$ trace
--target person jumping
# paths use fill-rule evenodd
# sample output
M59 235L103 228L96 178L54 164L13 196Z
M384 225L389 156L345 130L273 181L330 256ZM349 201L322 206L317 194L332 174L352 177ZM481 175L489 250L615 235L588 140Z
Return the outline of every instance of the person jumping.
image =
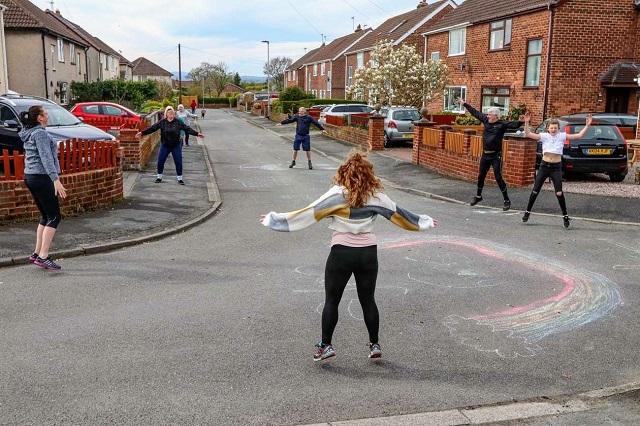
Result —
M503 211L508 211L511 206L511 202L508 196L506 183L503 178L501 173L502 163L502 145L504 134L509 130L516 130L523 126L522 117L520 121L509 121L499 120L500 114L500 109L495 107L488 108L487 114L481 113L463 100L459 98L458 103L469 111L469 113L477 119L484 125L483 140L483 153L480 161L477 188L477 193L470 203L471 207L483 200L482 193L486 176L489 170L493 168L494 175L497 183L502 193L504 201L503 206Z
M331 250L325 266L325 300L322 316L322 337L316 348L313 359L319 361L334 357L337 353L332 345L332 337L338 321L338 307L346 286L352 274L355 278L358 297L364 314L364 319L369 335L369 358L381 358L381 348L378 341L379 321L379 314L374 295L378 271L377 243L373 228L375 217L381 215L403 229L414 231L422 231L436 226L438 222L426 215L417 215L400 207L382 192L383 188L379 179L375 176L373 166L362 153L352 152L349 156L339 167L333 180L335 184L332 188L318 199L303 209L287 213L271 212L260 217L261 223L272 230L286 232L297 231L308 227L324 218L332 218L329 227L334 231L331 242Z
M293 157L289 168L293 168L295 166L298 152L301 146L306 153L308 161L308 166L309 170L313 170L310 153L310 138L309 131L311 124L315 125L320 130L324 131L323 126L318 123L314 118L307 114L306 108L300 107L297 115L292 116L276 125L279 126L295 122L297 125L296 130L296 134L293 145Z
M564 132L560 132L560 124L558 120L554 119L550 120L547 125L547 132L537 134L530 131L529 125L531 117L530 113L526 113L524 118L525 122L525 137L541 142L543 156L536 177L526 210L522 218L522 222L528 222L532 208L541 189L546 179L551 178L554 188L563 216L563 223L565 228L570 228L570 219L567 212L566 202L562 187L562 157L565 141L580 139L585 136L592 122L592 116L588 114L584 128L578 134L568 134Z

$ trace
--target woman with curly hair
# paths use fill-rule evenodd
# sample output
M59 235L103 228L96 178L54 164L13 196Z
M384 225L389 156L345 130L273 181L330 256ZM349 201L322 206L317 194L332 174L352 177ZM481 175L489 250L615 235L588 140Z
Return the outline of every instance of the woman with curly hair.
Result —
M332 336L338 321L338 307L345 288L352 274L355 276L358 297L362 307L365 321L369 336L369 358L381 358L381 350L378 340L379 314L374 295L378 270L377 243L373 230L374 220L379 214L401 228L412 231L422 231L436 226L438 222L425 215L417 215L400 207L382 192L383 188L380 180L375 176L373 166L362 153L352 152L339 168L333 180L335 185L317 200L303 209L287 213L279 213L271 212L260 217L261 223L272 230L286 232L301 230L325 218L331 218L330 229L334 230L331 242L331 250L325 266L325 302L322 314L322 337L315 350L314 361L321 361L335 356L336 352L332 344Z

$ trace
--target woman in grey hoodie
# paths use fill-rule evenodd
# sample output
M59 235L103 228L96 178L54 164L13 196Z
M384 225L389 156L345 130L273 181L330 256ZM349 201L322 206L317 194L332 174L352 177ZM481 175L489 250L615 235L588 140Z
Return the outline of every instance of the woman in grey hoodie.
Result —
M66 191L59 178L60 171L57 144L49 135L45 129L48 124L48 112L41 106L33 106L21 116L26 128L19 134L24 144L25 168L25 183L31 194L42 216L37 229L35 249L29 260L37 266L44 269L59 270L62 268L49 257L49 250L61 218L58 196L64 199L66 195Z

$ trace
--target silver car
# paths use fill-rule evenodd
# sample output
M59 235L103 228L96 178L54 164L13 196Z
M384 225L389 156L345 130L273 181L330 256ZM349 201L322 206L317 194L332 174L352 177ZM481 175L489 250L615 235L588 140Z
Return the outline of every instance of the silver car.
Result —
M412 142L413 138L414 122L420 120L420 114L418 109L409 107L391 107L381 109L380 113L384 118L384 127L385 135L384 146L389 147L398 142Z
M321 112L319 122L324 125L326 122L326 116L344 116L354 114L372 113L373 108L365 104L338 104L336 105L332 105L325 109Z

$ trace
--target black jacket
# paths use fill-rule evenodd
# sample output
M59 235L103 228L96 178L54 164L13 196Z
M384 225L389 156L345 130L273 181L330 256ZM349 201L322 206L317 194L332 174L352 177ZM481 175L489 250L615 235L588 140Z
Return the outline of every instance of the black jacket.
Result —
M501 152L502 148L502 143L504 135L508 130L516 130L523 126L525 122L517 121L509 121L499 120L494 123L489 123L488 119L486 115L478 111L470 105L464 102L464 106L469 112L473 116L484 124L483 141L483 147L484 151L488 151Z
M161 133L161 143L168 148L173 148L179 145L180 141L180 130L184 131L190 135L197 136L198 132L193 129L182 122L176 118L171 122L166 119L163 119L141 132L144 136L155 132L160 129Z
M315 125L319 130L325 130L314 118L309 115L303 115L305 116L298 115L294 115L282 121L281 124L287 124L297 122L296 135L305 136L309 135L309 132L311 124Z

